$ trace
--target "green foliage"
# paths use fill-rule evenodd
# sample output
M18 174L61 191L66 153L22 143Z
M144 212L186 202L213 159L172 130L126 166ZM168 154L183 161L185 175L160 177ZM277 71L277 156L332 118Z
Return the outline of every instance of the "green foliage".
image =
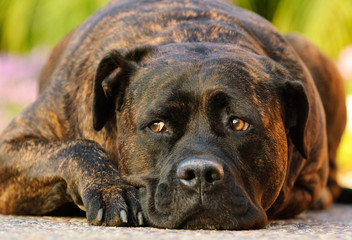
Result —
M45 0L0 0L0 49L12 52L24 52L29 50L38 44L48 45L52 46L56 43L68 32L83 21L92 13L109 0L61 0L57 1ZM340 50L345 46L352 43L352 0L240 0L234 0L237 5L251 10L261 15L270 21L282 32L299 32L305 35L331 57L336 58Z
M7 120L9 120L14 116L18 115L23 109L23 106L19 105L20 104L10 103L6 103L4 109L6 109L6 112L9 117L9 119Z
M290 32L298 32L304 35L319 47L332 58L336 59L341 49L346 46L352 43L352 0L287 0L238 0L236 5L255 11L270 21L283 33Z
M345 91L346 95L351 95L352 97L352 79L345 81Z
M235 4L243 8L248 9L260 15L270 21L272 21L273 17L274 17L278 7L280 0L235 0Z
M83 21L88 16L109 0L61 0L57 1L45 0L0 0L0 49L12 52L22 52L30 50L34 46L38 44L48 45L52 46L56 43L68 32Z
M351 163L352 157L352 150L351 146L352 140L352 133L349 131L345 131L340 144L337 155L337 163L340 168L339 169L343 172L345 172L352 171L352 161Z

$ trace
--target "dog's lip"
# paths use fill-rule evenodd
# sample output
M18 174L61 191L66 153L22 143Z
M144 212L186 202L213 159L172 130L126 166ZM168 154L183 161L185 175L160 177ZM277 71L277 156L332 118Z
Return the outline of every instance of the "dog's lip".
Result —
M219 222L218 216L221 210L209 209L203 207L198 210L192 213L182 221L178 228L193 229L227 229L227 227L223 226L222 221L223 223L223 220ZM242 207L237 208L237 210L233 212L233 217L231 217L232 220L236 220L236 217L240 218L247 215L249 211L250 208L248 204L244 204L240 206ZM237 228L239 224L238 221L235 227L234 225L233 228Z
M219 225L214 218L214 217L209 216L209 214L203 214L205 213L201 211L197 211L197 212L192 214L185 219L180 225L179 228L184 229L196 229L194 228L202 229L206 228L209 229L213 228L215 229L219 229Z

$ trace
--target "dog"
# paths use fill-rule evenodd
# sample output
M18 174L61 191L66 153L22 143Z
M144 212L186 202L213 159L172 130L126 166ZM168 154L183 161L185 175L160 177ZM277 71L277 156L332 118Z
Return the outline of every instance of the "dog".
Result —
M273 219L291 218L310 208L326 209L339 195L342 189L336 183L336 152L346 121L346 115L343 82L332 62L301 35L282 35L267 21L253 13L218 0L113 0L72 31L55 47L40 76L40 94L37 100L14 119L0 136L0 212L4 214L18 214L41 215L51 212L67 203L73 203L86 212L88 224L111 226L150 226L164 228L209 229L251 229L264 227Z

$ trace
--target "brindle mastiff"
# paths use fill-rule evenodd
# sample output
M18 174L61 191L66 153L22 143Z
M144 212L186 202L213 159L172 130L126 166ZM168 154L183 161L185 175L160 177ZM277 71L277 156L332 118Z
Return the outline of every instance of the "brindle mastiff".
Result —
M0 212L7 214L45 214L68 202L72 202L86 211L88 222L94 225L123 226L144 225L167 228L196 228L243 229L264 227L271 219L292 217L313 206L325 208L340 194L335 179L336 170L335 161L336 151L344 128L346 115L342 80L332 63L310 43L300 36L282 36L267 21L252 13L218 0L121 0L111 2L66 36L54 50L42 72L39 99L11 122L1 136Z

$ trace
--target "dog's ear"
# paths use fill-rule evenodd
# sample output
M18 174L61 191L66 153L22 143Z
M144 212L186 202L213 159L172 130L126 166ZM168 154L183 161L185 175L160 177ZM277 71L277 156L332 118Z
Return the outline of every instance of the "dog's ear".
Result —
M305 130L309 112L309 104L305 89L302 83L298 81L290 80L279 82L281 95L285 102L285 115L284 120L286 129L292 141L296 148L301 154L305 159L307 156L307 151L305 141Z
M93 90L93 128L98 131L102 129L110 117L114 115L116 110L120 111L124 99L125 91L130 82L130 78L137 69L138 68L138 64L146 54L150 51L150 47L140 47L140 48L129 50L123 49L119 50L113 49L106 53L100 62L98 66L95 74Z

